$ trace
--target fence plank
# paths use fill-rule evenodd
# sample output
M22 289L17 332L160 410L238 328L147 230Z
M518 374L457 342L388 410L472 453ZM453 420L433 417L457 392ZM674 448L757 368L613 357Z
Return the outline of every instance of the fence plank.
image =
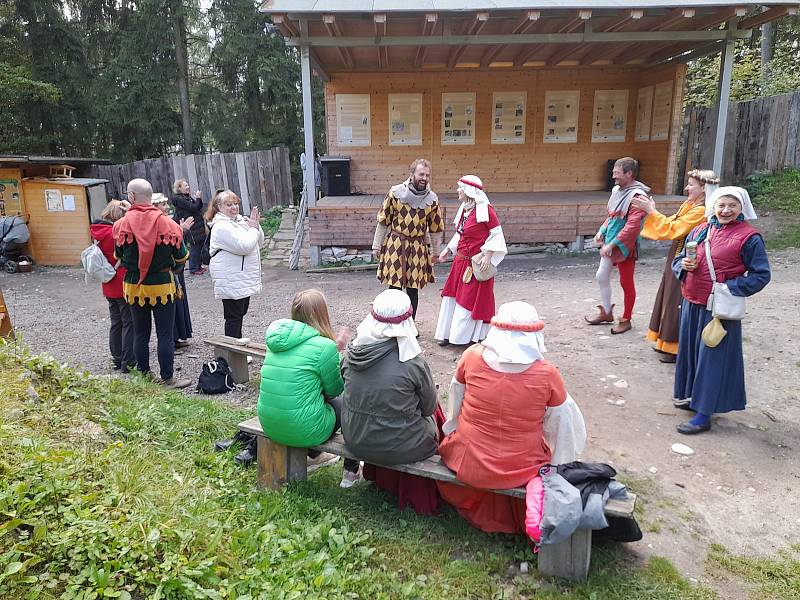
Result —
M248 190L251 206L256 206L263 211L266 207L264 198L260 190L258 172L258 164L257 157L255 152L248 152L244 154L245 168L245 172Z
M239 196L242 201L243 207L250 207L257 205L252 201L247 188L246 171L244 157L244 153L236 153L235 156L239 189Z
M270 154L269 151L255 151L258 168L257 169L259 189L264 201L264 208L275 206L274 199L274 191L271 178L266 177L267 172L271 166Z

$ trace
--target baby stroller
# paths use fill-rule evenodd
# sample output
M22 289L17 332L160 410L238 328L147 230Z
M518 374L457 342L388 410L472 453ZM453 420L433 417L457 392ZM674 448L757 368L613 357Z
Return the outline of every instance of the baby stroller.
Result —
M22 216L13 216L11 217L0 217L0 268L9 273L14 273L18 271L19 263L33 263L30 258L22 254L23 245L29 240L29 230L26 222Z

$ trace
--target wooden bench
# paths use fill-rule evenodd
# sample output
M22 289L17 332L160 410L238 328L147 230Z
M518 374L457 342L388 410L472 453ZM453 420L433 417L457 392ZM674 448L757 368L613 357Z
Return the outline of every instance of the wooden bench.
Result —
M257 437L257 479L259 488L276 489L287 483L307 479L307 449L288 447L275 443L264 435L258 417L239 423L239 430ZM542 574L577 581L587 578L591 555L592 529L577 529L570 538L558 544L542 546L538 554L538 569ZM386 468L459 485L465 485L456 479L454 472L444 465L439 454L425 460L407 464L387 466ZM637 496L629 492L626 500L609 499L605 507L605 515L615 517L632 517ZM342 434L334 434L331 438L312 449L348 458L359 459L346 448ZM525 487L504 490L492 490L496 493L525 499Z
M237 338L222 335L203 339L204 343L210 345L214 349L215 357L225 358L229 365L231 370L233 381L236 383L246 383L249 379L249 372L247 360L248 356L264 358L267 351L265 344L250 341L246 344L241 344Z

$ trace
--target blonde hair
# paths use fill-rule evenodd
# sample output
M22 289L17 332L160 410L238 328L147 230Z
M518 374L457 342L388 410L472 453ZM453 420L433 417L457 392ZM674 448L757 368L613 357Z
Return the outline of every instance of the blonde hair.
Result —
M240 203L240 198L235 193L230 190L220 190L212 197L207 210L204 216L205 222L210 223L220 210L219 208L224 198L231 196L236 199L236 203Z
M321 291L314 288L298 292L293 298L291 310L291 319L302 322L314 328L323 336L332 340L336 337L331 324L326 299Z
M126 209L120 200L112 199L106 206L101 213L100 218L105 221L115 222L120 219L125 215Z
M703 184L707 184L718 185L720 181L716 175L713 170L693 169L686 174L687 178L691 177L697 180Z
M178 189L181 185L182 184L188 184L188 181L184 179L179 179L174 182L174 183L172 187L174 195L179 193Z

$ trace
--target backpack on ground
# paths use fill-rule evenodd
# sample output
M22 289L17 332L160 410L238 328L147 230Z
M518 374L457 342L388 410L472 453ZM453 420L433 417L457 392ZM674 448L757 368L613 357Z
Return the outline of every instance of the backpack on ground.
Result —
M227 393L235 388L229 365L225 358L220 357L204 364L196 387L196 391L207 395Z
M117 271L115 267L109 263L99 246L96 240L91 245L82 251L81 256L81 260L85 273L85 279L86 283L92 282L107 283L115 277Z

